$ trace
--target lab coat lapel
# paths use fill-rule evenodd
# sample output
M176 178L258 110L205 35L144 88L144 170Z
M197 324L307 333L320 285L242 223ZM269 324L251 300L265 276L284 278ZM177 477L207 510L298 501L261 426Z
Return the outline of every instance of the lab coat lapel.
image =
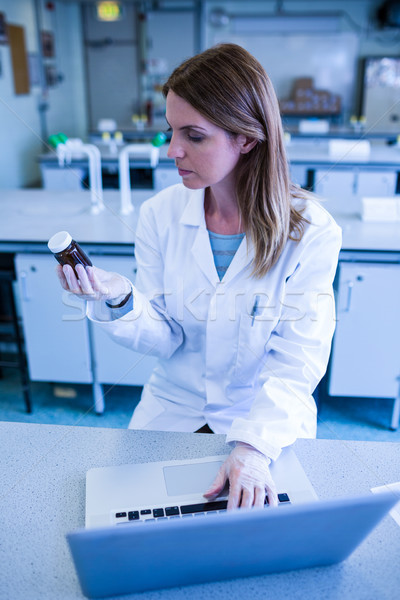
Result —
M226 284L230 283L236 276L249 266L254 258L254 247L251 239L245 236L242 240L240 245L233 258L230 265L227 270L223 279L223 282Z
M204 211L204 188L197 191L187 204L185 209L181 217L180 221L182 225L197 227L197 232L191 249L191 253L195 261L203 273L214 286L219 282L219 278L216 269L209 239L209 235L206 227Z
M199 267L212 284L214 287L219 281L218 273L216 269L208 232L205 227L199 227L197 233L196 237L191 250L194 259Z

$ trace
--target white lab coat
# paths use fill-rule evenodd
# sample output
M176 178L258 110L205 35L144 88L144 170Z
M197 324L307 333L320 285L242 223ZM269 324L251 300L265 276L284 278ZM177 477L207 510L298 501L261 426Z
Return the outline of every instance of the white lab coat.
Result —
M142 398L134 413L130 424L131 428L179 431L194 431L207 422L215 433L227 433L227 442L242 441L250 444L272 459L277 459L282 447L292 444L298 437L316 437L316 408L312 393L326 369L335 322L334 300L332 287L341 241L340 229L326 210L314 200L295 200L296 206L306 205L304 215L310 221L300 242L288 241L276 265L261 279L251 276L251 264L254 254L253 245L244 238L221 282L218 278L204 217L204 190L190 190L179 184L166 188L141 206L134 250L138 265L133 311L114 321L102 303L89 303L89 317L97 321L118 342L136 351L157 356L159 361L143 391Z

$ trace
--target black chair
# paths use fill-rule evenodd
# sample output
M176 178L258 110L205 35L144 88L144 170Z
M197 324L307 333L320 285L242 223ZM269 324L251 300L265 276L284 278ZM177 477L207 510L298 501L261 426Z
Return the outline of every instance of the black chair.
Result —
M0 354L0 378L2 375L1 367L6 367L19 368L23 394L27 413L32 413L32 408L29 385L29 380L26 357L24 349L24 344L17 313L14 295L13 282L15 279L15 273L13 268L0 269L0 342L15 343L17 348L16 360L5 360Z

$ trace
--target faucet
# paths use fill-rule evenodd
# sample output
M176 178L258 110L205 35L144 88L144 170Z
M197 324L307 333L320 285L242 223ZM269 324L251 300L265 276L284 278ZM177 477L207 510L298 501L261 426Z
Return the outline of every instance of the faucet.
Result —
M66 164L70 164L73 157L81 157L83 153L88 157L89 165L89 183L91 194L91 207L90 212L96 215L104 210L101 164L101 156L100 151L94 144L84 144L80 138L69 138L62 134L49 137L49 143L55 147L60 167L64 167Z
M134 209L131 199L131 188L129 162L129 156L134 156L142 158L149 158L151 167L155 168L159 161L159 147L157 147L151 143L133 143L124 147L119 154L119 176L121 199L121 204L120 213L124 215L130 214Z

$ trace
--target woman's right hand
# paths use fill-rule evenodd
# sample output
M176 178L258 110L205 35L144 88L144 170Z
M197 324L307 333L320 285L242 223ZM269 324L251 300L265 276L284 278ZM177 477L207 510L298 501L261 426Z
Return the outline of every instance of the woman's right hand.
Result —
M79 280L76 276L74 271L70 265L57 265L57 274L64 290L71 292L84 300L105 300L114 305L119 304L128 295L131 290L130 282L120 274L106 271L94 266L86 267L79 264L74 268L78 274Z

